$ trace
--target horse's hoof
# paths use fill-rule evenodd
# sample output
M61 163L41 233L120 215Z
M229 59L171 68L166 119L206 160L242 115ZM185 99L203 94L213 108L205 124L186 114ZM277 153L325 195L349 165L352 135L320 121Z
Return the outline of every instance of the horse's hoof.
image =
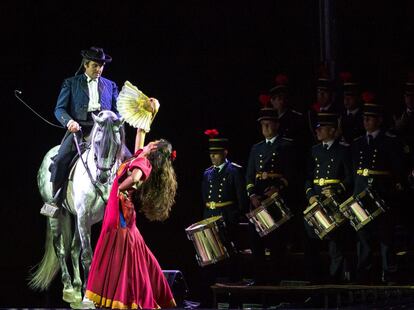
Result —
M74 300L75 298L74 302L78 302L82 301L82 295L80 291L74 291Z
M76 299L74 290L72 288L70 289L63 290L63 296L62 298L65 302L70 303L76 302L79 300L77 299Z
M94 303L91 301L85 301L85 300L83 301L70 303L71 308L74 309L96 309Z

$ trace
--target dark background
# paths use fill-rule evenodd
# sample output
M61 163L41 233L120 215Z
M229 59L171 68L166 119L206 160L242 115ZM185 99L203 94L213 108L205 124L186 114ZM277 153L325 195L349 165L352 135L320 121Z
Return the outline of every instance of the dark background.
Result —
M191 287L197 287L199 269L194 258L194 248L184 232L185 228L201 219L202 209L200 189L202 172L210 165L207 149L207 139L203 133L206 128L216 128L231 140L229 159L245 166L250 146L261 139L256 120L259 94L272 86L274 76L281 72L288 73L292 86L293 102L297 110L302 111L314 102L316 73L319 63L319 1L144 1L56 2L24 0L0 4L2 53L1 83L2 125L2 206L0 210L1 226L0 307L57 307L66 305L60 300L62 287L60 277L56 279L47 293L30 292L26 280L30 268L41 260L47 219L38 213L42 204L36 183L36 174L45 153L63 138L64 130L48 126L14 97L15 88L23 91L23 99L35 110L49 120L56 123L53 111L62 80L74 74L81 62L80 51L91 46L101 46L114 60L105 67L103 75L115 81L120 89L125 80L129 80L146 94L159 99L161 107L147 140L163 137L171 141L179 156L175 163L179 184L177 202L169 219L163 223L149 223L141 219L138 224L146 241L157 257L163 269L180 269ZM407 71L412 66L414 29L414 3L410 1L350 1L335 1L334 21L336 25L335 46L337 70L351 69L365 86L376 91L380 100L392 111L402 104L401 88ZM128 146L133 149L134 130L128 127ZM95 227L93 233L96 238L100 227Z

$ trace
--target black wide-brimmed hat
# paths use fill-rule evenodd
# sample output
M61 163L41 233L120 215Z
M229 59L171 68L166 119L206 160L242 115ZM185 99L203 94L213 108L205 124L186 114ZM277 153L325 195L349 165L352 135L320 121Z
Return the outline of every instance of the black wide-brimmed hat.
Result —
M317 114L317 119L316 128L323 126L330 126L336 128L338 125L338 121L339 115L335 113L322 113L322 112Z
M212 153L218 153L223 152L223 151L228 149L228 138L220 137L219 138L219 133L217 129L208 129L203 132L209 137L208 143L209 141L209 152Z
M362 98L364 103L363 108L363 115L368 116L374 116L376 117L383 116L384 111L382 105L376 103L375 97L374 93L367 91L362 94Z
M100 63L109 63L112 61L112 57L107 54L105 54L102 48L96 47L90 47L89 49L81 51L81 56L86 59Z

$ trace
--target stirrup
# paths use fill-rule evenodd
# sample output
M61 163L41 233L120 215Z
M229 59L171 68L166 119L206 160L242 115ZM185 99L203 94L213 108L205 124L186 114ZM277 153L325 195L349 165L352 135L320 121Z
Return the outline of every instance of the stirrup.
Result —
M40 214L53 218L57 218L58 216L59 211L58 202L62 188L61 186L57 191L54 196L50 202L45 202L40 211Z

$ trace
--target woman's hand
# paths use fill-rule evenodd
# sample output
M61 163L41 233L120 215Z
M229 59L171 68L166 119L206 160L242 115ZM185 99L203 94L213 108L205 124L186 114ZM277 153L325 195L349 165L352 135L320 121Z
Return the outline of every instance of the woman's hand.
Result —
M156 150L158 146L159 141L157 140L158 141L153 141L149 143L144 147L142 152L137 156L139 157L147 157L148 155Z
M155 98L149 98L149 100L150 106L152 111L150 112L154 114L156 112L157 108L158 105L159 107L159 101Z

